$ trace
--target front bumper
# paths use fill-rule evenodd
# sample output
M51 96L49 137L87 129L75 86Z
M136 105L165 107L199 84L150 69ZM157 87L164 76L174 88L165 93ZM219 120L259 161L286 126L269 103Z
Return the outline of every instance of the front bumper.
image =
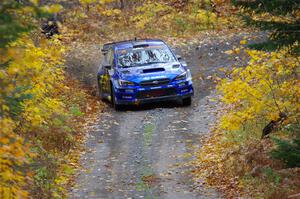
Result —
M115 88L115 100L116 104L123 105L141 104L148 103L164 101L175 100L179 100L187 98L193 96L194 90L193 91L192 81L183 81L179 82L174 82L167 85L158 86L152 87L142 87L140 86L128 88Z

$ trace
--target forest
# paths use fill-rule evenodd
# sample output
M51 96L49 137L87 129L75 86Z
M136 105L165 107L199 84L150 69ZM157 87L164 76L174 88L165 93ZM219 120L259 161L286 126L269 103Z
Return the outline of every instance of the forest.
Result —
M111 112L109 105L99 100L96 82L96 74L101 58L101 45L108 42L137 38L159 38L180 49L191 49L196 42L214 37L224 38L223 43L241 32L248 33L237 43L222 53L235 62L228 68L220 64L212 76L193 76L194 82L200 85L206 81L212 82L211 88L216 94L211 100L215 102L213 109L219 110L215 121L207 121L213 125L207 135L195 144L200 147L189 154L194 157L183 164L188 165L193 181L203 180L206 187L211 187L221 193L219 198L300 198L300 17L300 0L157 0L153 1L135 0L1 0L0 6L0 198L74 198L69 195L76 183L77 173L82 169L81 162L86 150L85 144L88 139L87 127L106 114ZM253 44L251 35L262 34L264 38ZM158 181L148 175L146 179L148 188ZM145 132L150 132L152 127L147 126ZM161 198L151 196L147 198Z

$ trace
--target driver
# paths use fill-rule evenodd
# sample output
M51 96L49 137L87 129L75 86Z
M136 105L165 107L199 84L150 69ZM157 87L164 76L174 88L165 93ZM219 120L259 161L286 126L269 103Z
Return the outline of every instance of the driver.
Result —
M147 63L148 62L153 62L158 60L156 55L153 51L149 50L147 52L146 50L148 57Z

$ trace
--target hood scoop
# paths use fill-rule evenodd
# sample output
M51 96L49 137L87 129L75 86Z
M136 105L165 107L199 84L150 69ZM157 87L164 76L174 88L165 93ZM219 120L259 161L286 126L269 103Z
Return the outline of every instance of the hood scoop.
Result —
M130 74L130 71L129 70L125 70L121 72L124 74Z
M173 68L175 69L180 68L180 64L173 64L172 67Z
M150 69L145 69L144 68L143 73L147 73L160 72L165 71L165 69L163 68L152 68Z

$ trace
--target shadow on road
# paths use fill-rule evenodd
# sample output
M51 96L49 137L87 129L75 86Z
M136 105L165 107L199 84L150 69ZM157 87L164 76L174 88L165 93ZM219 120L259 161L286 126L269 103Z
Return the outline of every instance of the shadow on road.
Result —
M169 109L175 108L184 107L181 103L175 100L168 101L156 102L148 103L136 105L130 105L122 106L120 110L118 110L118 112L133 111L142 111L155 109L160 108L171 108ZM105 101L106 105L107 104L112 110L113 108L110 102L109 101Z

